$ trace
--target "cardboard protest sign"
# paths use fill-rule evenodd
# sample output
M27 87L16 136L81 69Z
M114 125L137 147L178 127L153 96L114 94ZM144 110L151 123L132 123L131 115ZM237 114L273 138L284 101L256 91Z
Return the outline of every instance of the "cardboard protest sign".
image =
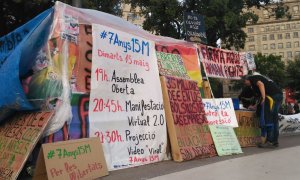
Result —
M216 152L207 122L199 90L195 81L188 80L171 77L165 76L167 77L161 77L161 81L163 93L167 123L168 131L171 144L171 148L173 159L180 162L196 158L211 157L216 155Z
M245 66L245 61L241 60L239 52L226 50L221 49L207 46L201 44L199 45L200 57L201 61L205 69L207 76L210 77L222 78L231 79L239 79L243 76L247 74L247 66Z
M190 78L198 83L198 87L202 87L202 79L200 67L198 54L197 49L196 47L190 47L177 44L178 45L172 45L167 43L159 42L161 43L156 43L156 45L155 47L157 52L162 52L174 54L179 54L181 57L183 61L183 63L187 71L187 73Z
M236 117L232 100L231 98L222 98L218 99L203 99L203 103L205 112L209 125L226 125L234 127L238 127L238 123Z
M219 156L229 155L242 153L241 147L238 141L234 131L232 127L221 125L209 125L210 129L215 145L217 152Z
M21 171L33 149L40 138L46 126L53 115L53 112L36 112L32 113L20 113L16 115L11 119L4 124L0 126L0 179L16 179Z
M190 78L187 74L187 72L184 66L183 61L180 55L161 52L156 52L158 63L159 71L160 75L169 76L182 77L180 78L190 79Z
M244 111L238 110L240 111L235 111L239 127L235 128L234 129L235 132L241 146L241 147L245 147L256 146L257 143L261 142L261 130L259 127L259 120L256 116L255 112L253 111Z
M154 45L154 42L120 31L101 25L93 25L93 58L92 65L91 90L89 108L89 117L90 137L97 136L103 144L104 152L109 170L121 169L155 162L162 161L166 153L167 138L165 118L162 95L160 85L158 68Z
M187 41L203 43L206 44L207 42L207 38L205 30L205 25L203 16L195 13L191 13L185 12L184 15L184 22L186 33L186 39Z
M106 164L102 147L99 138L93 137L95 138L88 138L75 140L65 141L54 143L43 144L38 158L34 177L33 179L51 179L55 180L62 179L60 180L71 179L95 179L104 176L108 175L107 165Z

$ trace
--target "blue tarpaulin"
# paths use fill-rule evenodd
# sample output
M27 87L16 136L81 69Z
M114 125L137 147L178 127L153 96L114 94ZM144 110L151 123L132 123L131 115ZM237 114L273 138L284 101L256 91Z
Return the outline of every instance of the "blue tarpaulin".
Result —
M34 64L34 60L42 46L47 42L50 30L51 25L53 20L53 8L50 8L39 15L24 25L20 27L14 31L0 38L0 122L4 120L9 114L17 110L31 110L34 108L28 101L22 87L21 82L21 77L24 77L30 70Z

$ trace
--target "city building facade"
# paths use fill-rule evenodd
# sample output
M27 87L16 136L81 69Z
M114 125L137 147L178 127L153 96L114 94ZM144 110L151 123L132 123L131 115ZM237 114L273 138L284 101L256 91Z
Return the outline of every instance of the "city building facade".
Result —
M286 63L291 60L294 60L296 56L300 56L300 0L283 0L283 7L287 8L286 17L276 19L275 12L276 5L270 5L259 9L253 8L245 11L250 11L256 14L259 18L258 22L254 24L249 22L245 28L243 29L247 35L245 46L241 51L248 51L254 54L261 53L264 55L269 55L271 54L281 56L282 61ZM234 81L224 79L221 81L223 85L223 97L237 97L241 91L234 90Z
M144 15L143 17L140 11L140 8L138 7L134 8L136 9L131 8L131 6L132 5L128 4L123 3L122 6L123 15L122 18L141 28L142 28L143 24L143 23L145 20Z
M259 16L258 22L254 24L249 23L244 30L247 34L247 37L245 45L244 51L249 51L254 54L258 53L262 53L264 55L270 55L270 54L282 56L282 60L286 63L290 60L293 60L296 56L300 56L300 0L284 0L283 2L285 7L288 7L287 15L283 18L276 19L274 11L275 5L271 5L266 8L254 9L249 10L252 11Z

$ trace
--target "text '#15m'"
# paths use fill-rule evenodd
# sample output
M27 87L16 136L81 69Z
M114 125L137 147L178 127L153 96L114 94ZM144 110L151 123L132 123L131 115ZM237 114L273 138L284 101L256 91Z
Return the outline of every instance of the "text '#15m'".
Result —
M123 47L125 53L126 52L131 52L149 56L150 52L150 44L148 41L140 40L136 38L131 38L131 40L129 41L124 40L120 39L118 34L113 32L108 32L104 30L100 34L100 38L102 39L106 39L108 38L110 44L115 45L113 46Z

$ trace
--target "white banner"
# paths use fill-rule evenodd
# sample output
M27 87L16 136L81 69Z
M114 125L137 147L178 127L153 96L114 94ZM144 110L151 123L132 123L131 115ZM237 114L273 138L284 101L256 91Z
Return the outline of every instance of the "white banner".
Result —
M247 65L249 71L250 70L255 70L256 68L256 66L253 54L250 52L240 52L240 54L241 60L245 61Z
M206 116L209 123L209 125L225 125L234 127L238 127L238 123L236 117L233 104L232 99L228 98L221 98L219 99L202 99Z
M292 115L279 115L279 133L282 134L295 134L300 133L300 113Z
M240 57L240 53L236 51L231 51L199 44L198 48L200 52L200 58L206 73L207 77L223 78L228 79L241 79L241 77L248 74L247 66L247 62L246 62Z
M109 170L113 170L146 164L163 160L166 153L166 148L167 140L165 116L163 106L163 101L154 42L105 26L93 24L92 28L93 44L93 53L90 102L89 107L90 129L90 136L98 136L103 144L104 152Z

